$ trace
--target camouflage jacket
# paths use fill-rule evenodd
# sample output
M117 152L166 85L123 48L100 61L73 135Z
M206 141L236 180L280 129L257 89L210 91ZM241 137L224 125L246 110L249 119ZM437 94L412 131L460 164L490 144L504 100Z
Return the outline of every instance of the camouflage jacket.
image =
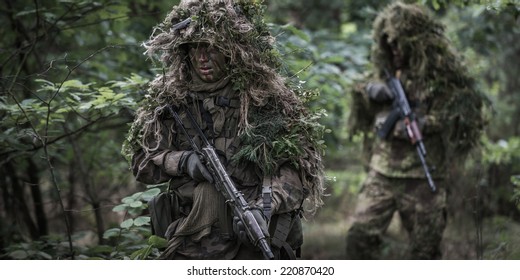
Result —
M221 152L226 169L231 178L250 204L262 208L263 204L262 195L262 185L265 180L269 179L272 188L271 199L272 214L285 213L300 209L304 199L304 191L298 173L290 168L281 167L275 178L264 178L259 168L251 163L235 162L231 159L241 146L241 142L238 136L238 122L240 111L240 100L237 92L233 90L230 83L223 88L214 92L191 92L187 106L208 139L212 140L217 151ZM179 161L183 153L192 149L187 137L178 129L174 119L168 114L163 114L161 123L163 134L161 140L154 152L146 154L141 150L134 154L132 162L132 169L138 181L149 184L156 184L169 181L170 187L182 202L183 212L187 212L191 209L205 209L199 205L192 205L194 191L199 185L187 175L179 171ZM195 259L228 259L233 258L237 251L237 240L226 238L220 234L219 223L214 223L210 234L199 242L193 242L188 238L184 241L184 245L177 250L184 256ZM200 145L200 140L187 117L186 112L181 110L179 115L194 142ZM203 116L203 110L211 115L213 130ZM192 221L195 225L198 221ZM233 218L229 216L229 221Z

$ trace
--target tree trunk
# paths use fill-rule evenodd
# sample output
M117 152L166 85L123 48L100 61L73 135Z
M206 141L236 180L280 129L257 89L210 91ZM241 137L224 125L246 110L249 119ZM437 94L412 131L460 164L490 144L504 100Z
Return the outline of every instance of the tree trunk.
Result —
M48 223L45 211L43 206L43 202L41 190L39 184L38 168L32 159L28 159L28 164L27 171L29 178L29 183L33 201L34 205L34 210L40 236L44 235L48 235Z
M94 206L94 211L96 219L97 232L98 240L99 244L104 244L105 242L103 238L104 232L105 230L104 225L104 221L101 207L101 203L98 201L96 201L92 203L93 208Z
M69 209L76 209L77 204L76 193L76 175L75 170L77 170L76 166L75 161L71 161L69 166L68 175L68 179L69 191L67 195L67 204ZM74 232L76 219L73 218L73 213L69 212L68 217L68 218L70 222L70 227L72 232Z
M73 150L80 175L81 180L80 180L86 194L89 199L89 203L93 208L94 213L96 222L96 228L99 244L103 244L104 240L103 241L104 227L104 222L100 206L100 201L94 189L91 178L86 167L84 163L84 158L81 150L76 141L72 137L68 137ZM67 128L65 125L64 128L67 132Z
M28 230L31 237L35 240L39 238L39 232L30 214L29 208L26 202L26 198L23 189L23 185L19 181L16 175L16 170L12 167L11 161L5 164L8 178L9 176L11 180L12 193L14 197L14 208L15 208L13 213L18 213L26 226ZM13 216L15 219L18 215Z

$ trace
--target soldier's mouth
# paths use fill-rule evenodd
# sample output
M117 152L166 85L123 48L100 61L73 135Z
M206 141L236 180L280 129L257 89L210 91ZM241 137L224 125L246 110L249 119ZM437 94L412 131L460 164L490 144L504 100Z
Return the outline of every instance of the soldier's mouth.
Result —
M203 67L199 68L199 69L201 73L202 74L204 75L208 75L212 73L213 69L210 67Z

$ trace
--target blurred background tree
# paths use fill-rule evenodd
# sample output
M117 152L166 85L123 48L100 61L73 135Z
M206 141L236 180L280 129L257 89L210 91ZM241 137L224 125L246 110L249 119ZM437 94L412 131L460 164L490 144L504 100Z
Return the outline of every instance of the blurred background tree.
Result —
M144 57L141 44L177 1L131 1L7 0L0 10L1 37L0 48L0 196L0 258L31 259L94 258L112 259L153 257L164 243L151 237L145 203L164 186L146 186L136 183L120 150L135 109L145 92L146 84L159 70ZM445 240L445 258L473 259L478 258L503 259L520 258L517 233L520 220L518 201L520 165L520 126L516 121L520 116L519 74L520 60L520 5L517 1L413 0L428 7L446 24L449 37L463 56L482 90L488 94L494 105L493 119L482 139L482 148L474 152L456 178L450 198L452 213ZM327 115L321 121L331 132L326 135L327 152L325 159L329 180L326 204L315 217L305 222L306 241L304 259L342 259L344 252L344 238L359 185L365 175L361 162L360 141L346 130L346 119L349 113L349 88L370 66L371 24L378 11L392 1L354 0L271 0L266 2L266 19L277 39L277 46L286 62L285 74L304 82L303 86L320 94L308 103L312 110L326 109ZM397 217L389 231L388 258L399 258L404 241ZM323 228L328 236L323 238Z

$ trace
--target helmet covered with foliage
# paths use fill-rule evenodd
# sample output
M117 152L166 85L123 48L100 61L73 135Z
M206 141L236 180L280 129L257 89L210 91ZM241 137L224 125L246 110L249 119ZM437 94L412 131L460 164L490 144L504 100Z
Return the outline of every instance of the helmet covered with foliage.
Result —
M226 57L226 77L232 84L240 99L239 136L244 144L232 159L237 161L246 160L256 163L266 176L275 171L279 163L290 161L301 173L303 181L314 200L314 205L320 205L323 188L323 166L321 160L323 127L318 123L315 115L308 113L298 93L278 71L282 65L278 52L273 48L274 41L263 19L263 6L260 1L251 1L213 0L209 1L185 0L173 8L164 21L156 27L149 39L144 45L149 56L163 65L163 73L150 82L149 92L139 110L123 149L123 153L129 159L137 149L150 149L142 139L151 135L160 137L161 132L153 129L160 120L160 116L166 106L184 103L189 92L189 86L191 79L186 44L203 42L216 49Z
M243 104L245 109L251 100L257 105L264 103L267 98L277 94L281 98L291 99L287 96L283 79L277 75L276 69L280 64L276 51L272 47L274 40L262 18L264 7L255 1L239 1L219 0L205 1L189 0L183 1L170 12L163 23L156 27L149 41L145 43L146 53L154 58L158 58L168 68L165 75L158 78L151 85L152 91L157 94L159 99L181 100L185 97L187 84L190 80L184 44L196 42L205 42L216 48L228 58L228 74L236 88L247 92L246 104Z
M427 11L418 5L396 2L387 6L375 19L372 32L373 42L371 56L374 70L371 79L386 80L385 69L394 73L396 68L393 56L392 47L400 49L403 61L401 67L408 70L401 78L401 82L408 92L413 91L419 101L435 100L432 110L440 112L440 120L445 124L442 136L446 145L448 156L459 155L464 155L479 141L479 137L487 120L487 115L484 109L488 103L488 99L480 92L476 88L474 79L468 76L468 71L455 52L450 47L449 41L444 34L444 26L439 22ZM367 121L367 113L359 108L362 100L354 97L355 102L351 117L351 122L353 129L367 132L372 123Z
M391 44L396 44L406 58L406 67L419 74L417 76L424 80L430 79L425 75L429 66L435 66L438 68L445 68L448 62L441 58L441 56L449 55L453 59L454 54L450 52L447 39L443 35L444 31L444 27L437 21L425 10L417 5L397 2L388 6L378 15L373 24L373 31L372 35L374 43L372 49L372 60L380 76L384 77L383 69L395 70L392 61L392 51L390 47Z

